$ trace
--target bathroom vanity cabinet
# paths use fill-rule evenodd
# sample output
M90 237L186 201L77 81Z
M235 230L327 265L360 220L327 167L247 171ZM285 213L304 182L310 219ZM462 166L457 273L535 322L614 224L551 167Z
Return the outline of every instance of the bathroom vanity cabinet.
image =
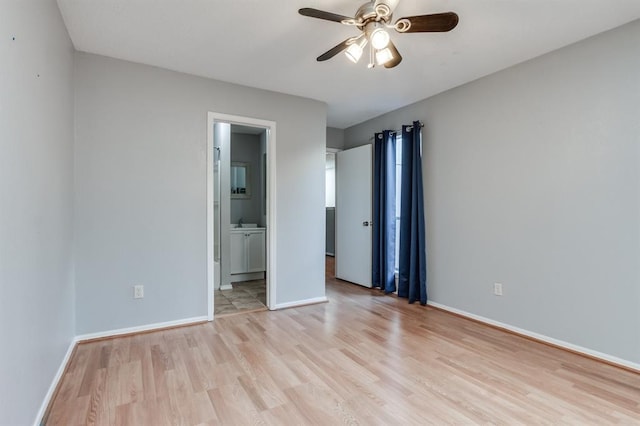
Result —
M230 274L247 274L266 271L266 228L233 228L230 233Z

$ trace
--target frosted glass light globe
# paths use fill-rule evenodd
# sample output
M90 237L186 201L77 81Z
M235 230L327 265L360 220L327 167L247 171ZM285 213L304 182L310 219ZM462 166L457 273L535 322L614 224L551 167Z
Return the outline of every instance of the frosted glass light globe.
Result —
M384 49L388 44L390 40L389 33L385 30L381 28L377 28L371 33L370 40L373 47L377 50Z

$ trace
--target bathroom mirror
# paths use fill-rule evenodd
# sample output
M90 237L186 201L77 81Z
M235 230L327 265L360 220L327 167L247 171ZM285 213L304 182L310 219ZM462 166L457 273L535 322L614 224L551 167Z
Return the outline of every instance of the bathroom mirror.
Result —
M231 198L242 199L247 199L251 197L250 184L250 168L248 163L242 162L232 162L231 167Z

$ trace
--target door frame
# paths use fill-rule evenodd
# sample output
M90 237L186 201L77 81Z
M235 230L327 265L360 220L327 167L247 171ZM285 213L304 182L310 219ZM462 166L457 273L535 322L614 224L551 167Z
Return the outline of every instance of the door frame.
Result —
M269 310L275 309L276 303L276 234L276 122L272 121L208 111L207 123L207 172L206 176L207 204L207 294L208 320L212 321L214 317L214 258L213 254L214 234L213 214L214 210L213 160L214 140L214 123L220 122L266 129L267 166L266 183L266 210L267 224L266 235L267 239L266 248L267 263L266 280L266 303Z

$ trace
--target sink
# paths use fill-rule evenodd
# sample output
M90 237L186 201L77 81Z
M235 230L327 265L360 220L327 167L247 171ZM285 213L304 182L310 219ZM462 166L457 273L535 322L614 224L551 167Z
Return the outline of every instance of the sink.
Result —
M232 223L231 228L258 228L258 224L256 223L244 223L242 224L233 224Z

